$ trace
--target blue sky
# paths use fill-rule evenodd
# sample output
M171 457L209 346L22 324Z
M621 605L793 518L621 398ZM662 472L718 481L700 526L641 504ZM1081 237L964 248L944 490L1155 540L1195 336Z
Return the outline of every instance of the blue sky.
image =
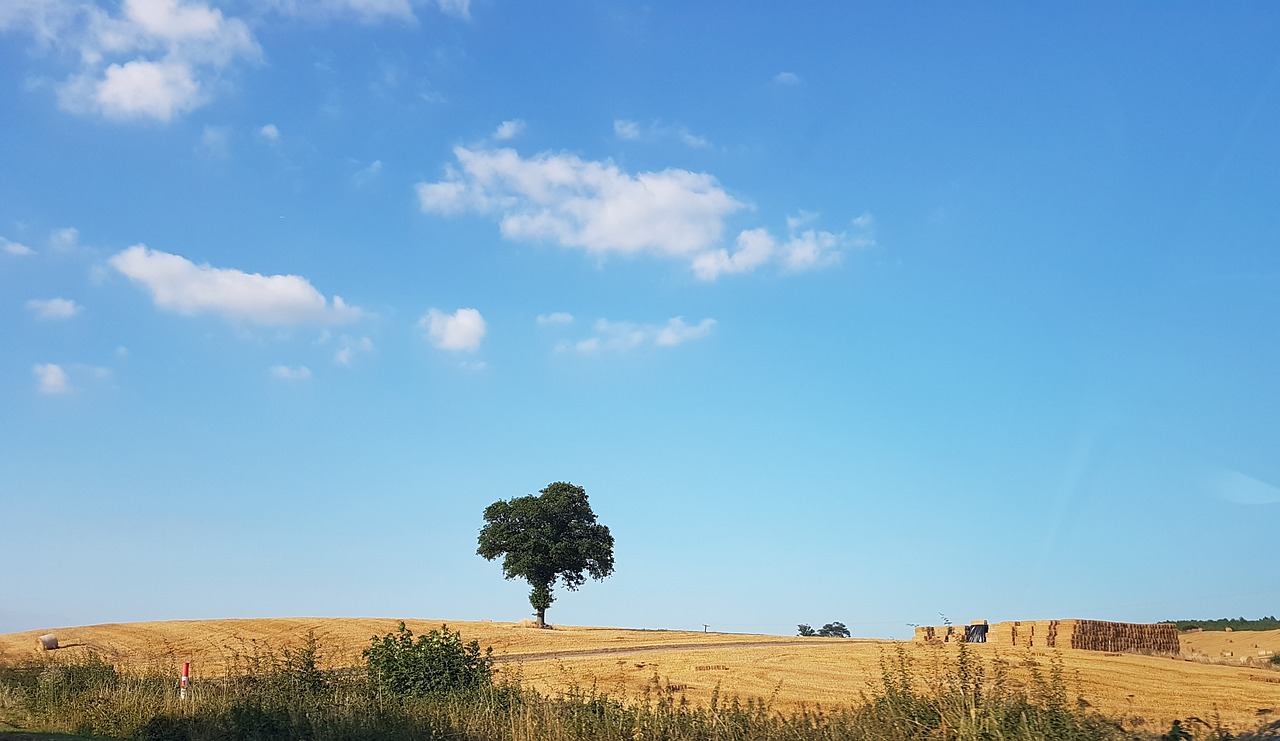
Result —
M1274 614L1280 586L1275 543L1280 513L1280 8L1272 4L897 5L356 0L124 0L10 0L0 7L0 547L5 566L0 632L108 621L306 615L518 620L528 616L527 588L473 553L484 506L564 479L582 485L617 540L615 576L559 596L547 619L566 624L792 633L797 623L846 622L857 636L907 636L909 623L1079 617L1130 620Z

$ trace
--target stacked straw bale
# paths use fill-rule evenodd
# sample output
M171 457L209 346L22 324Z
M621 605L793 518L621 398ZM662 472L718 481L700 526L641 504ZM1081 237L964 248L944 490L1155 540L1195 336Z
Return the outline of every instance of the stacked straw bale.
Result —
M1177 655L1180 651L1177 629L1173 624L1137 624L1090 620L1042 620L1038 621L1012 621L990 624L985 642L991 644L1019 647L1068 648L1098 651ZM950 626L941 627L924 626L915 628L915 640L922 642L963 640L963 630L953 632Z
M1072 648L1100 651L1141 653L1174 655L1180 653L1180 645L1176 626L1172 624L1141 624L1119 623L1091 620L1078 620L1073 630L1070 644Z

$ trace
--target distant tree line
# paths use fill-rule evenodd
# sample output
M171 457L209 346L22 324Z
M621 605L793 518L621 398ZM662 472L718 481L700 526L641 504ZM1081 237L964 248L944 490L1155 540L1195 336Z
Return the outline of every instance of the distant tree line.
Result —
M828 623L816 630L807 624L798 624L798 635L806 637L824 637L847 638L851 636L850 632L843 623L839 621Z
M1223 631L1229 628L1234 631L1247 630L1259 631L1280 629L1280 621L1274 616L1268 616L1254 620L1246 619L1242 617L1205 620L1178 620L1172 621L1180 632L1198 628L1207 631Z

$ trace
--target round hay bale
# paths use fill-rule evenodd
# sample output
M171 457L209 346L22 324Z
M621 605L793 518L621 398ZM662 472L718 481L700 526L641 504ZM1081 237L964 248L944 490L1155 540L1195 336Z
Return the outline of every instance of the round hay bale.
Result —
M38 642L41 648L47 651L59 649L59 644L56 635L50 633L38 637Z

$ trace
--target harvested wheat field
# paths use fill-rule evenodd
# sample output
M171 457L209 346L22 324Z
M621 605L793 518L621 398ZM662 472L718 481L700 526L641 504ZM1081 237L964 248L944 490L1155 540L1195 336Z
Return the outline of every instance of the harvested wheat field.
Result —
M501 673L547 691L592 687L614 695L639 696L656 681L670 686L694 703L706 703L718 688L722 697L764 698L782 712L805 705L830 707L857 701L880 680L882 659L892 660L900 648L910 657L923 682L959 650L956 645L932 646L885 640L837 639L557 626L548 631L517 623L410 620L406 624L417 634L447 624L467 639L493 648ZM1061 658L1069 685L1096 710L1134 725L1162 728L1175 718L1219 716L1225 725L1243 730L1280 717L1280 672L1263 666L1212 664L1184 659L1064 649L1013 648L976 644L969 647L983 657L1007 661L1013 678L1026 677L1025 661L1032 657L1044 670L1055 657ZM100 625L0 635L0 659L11 661L82 656L90 651L121 666L175 671L180 662L191 661L193 678L218 676L257 656L296 644L309 631L315 631L330 665L354 665L371 636L395 630L397 619L277 619L186 621ZM1191 634L1183 641L1197 652L1217 650L1218 641L1231 640L1231 645L1274 645L1280 637L1280 630L1265 633ZM53 631L63 647L49 654L37 649L37 636Z

